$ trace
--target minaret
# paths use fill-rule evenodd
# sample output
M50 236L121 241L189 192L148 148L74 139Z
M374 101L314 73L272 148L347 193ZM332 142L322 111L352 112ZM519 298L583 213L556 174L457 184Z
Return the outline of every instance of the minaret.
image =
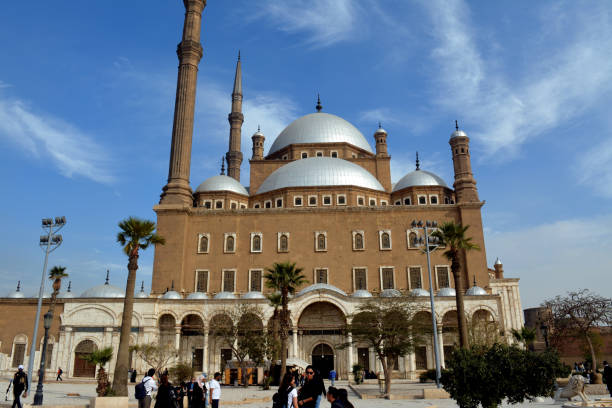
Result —
M184 204L193 205L192 189L189 184L192 138L193 134L198 65L203 54L203 50L200 43L201 21L201 15L207 0L183 0L186 11L184 22L182 40L177 47L177 52L179 63L171 148L168 181L161 196L160 204Z
M455 180L453 185L455 190L457 203L476 202L480 201L477 193L476 182L473 176L471 168L471 162L469 150L469 138L466 133L459 129L457 121L455 121L456 129L452 134L449 143L451 147L454 169Z
M240 169L243 158L241 150L241 128L244 118L242 111L242 92L241 69L240 53L239 51L235 74L234 85L232 95L232 105L231 112L228 116L228 120L230 124L229 150L226 154L226 159L228 167L228 176L233 178L240 182Z
M261 131L259 125L257 132L252 135L252 160L263 160L263 156L265 136Z
M497 258L494 264L495 275L495 279L503 279L504 277L504 275L503 264L499 258Z
M387 133L382 127L380 121L377 130L374 135L376 146L376 157L388 157L387 143L386 138L387 140Z

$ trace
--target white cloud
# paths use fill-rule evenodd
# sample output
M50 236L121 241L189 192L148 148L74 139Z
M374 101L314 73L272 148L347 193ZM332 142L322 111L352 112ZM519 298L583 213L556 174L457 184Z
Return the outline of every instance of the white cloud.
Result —
M293 34L305 33L307 37L306 44L316 48L327 46L350 39L358 34L358 30L362 28L356 21L360 12L360 7L355 0L266 0L257 3L258 11L257 16L270 20L279 30Z
M586 153L580 155L576 169L576 176L580 183L589 187L593 188L598 192L604 196L612 198L612 137L610 137L588 150Z
M612 215L587 218L574 218L510 231L492 232L487 234L487 250L490 266L498 255L503 262L505 277L521 277L521 296L524 307L538 306L544 299L573 290L581 288L588 288L602 294L610 293L612 289L611 270L609 260L612 247Z
M17 145L32 156L41 160L50 160L59 170L61 174L67 177L81 176L97 182L108 184L114 182L109 156L105 149L93 140L93 138L69 123L50 115L35 113L31 108L21 101L0 96L0 137L4 138Z

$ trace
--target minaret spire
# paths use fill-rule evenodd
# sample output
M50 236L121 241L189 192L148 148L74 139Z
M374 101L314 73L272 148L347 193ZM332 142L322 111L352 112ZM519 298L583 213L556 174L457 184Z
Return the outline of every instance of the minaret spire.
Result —
M109 271L107 268L106 274L105 285L108 285L109 283Z
M416 153L416 170L420 170L420 164L418 150Z
M67 293L70 293L71 291L71 282L70 280L67 288Z
M16 290L18 292L20 292L20 281L19 279Z
M225 159L226 158L222 157L221 162L221 173L219 174L224 175L225 175Z
M320 112L322 110L321 99L320 101L320 96L321 95L317 94L317 103L316 108L317 112Z
M228 167L228 175L240 182L240 169L243 158L241 150L241 129L244 119L242 111L242 99L243 101L242 88L241 59L239 50L235 73L234 84L232 94L232 101L231 112L228 116L228 120L230 124L229 151L225 154Z

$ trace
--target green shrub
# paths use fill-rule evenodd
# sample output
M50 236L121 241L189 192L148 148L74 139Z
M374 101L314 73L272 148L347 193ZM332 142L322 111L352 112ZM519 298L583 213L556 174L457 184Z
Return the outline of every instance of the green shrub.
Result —
M425 383L428 381L436 381L436 370L434 369L430 369L420 374L419 379L421 383Z

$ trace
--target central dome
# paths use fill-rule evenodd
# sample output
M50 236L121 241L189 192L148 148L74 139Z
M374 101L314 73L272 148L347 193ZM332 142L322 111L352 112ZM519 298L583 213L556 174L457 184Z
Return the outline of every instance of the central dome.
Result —
M356 186L381 191L385 191L383 187L377 179L369 172L362 167L353 163L339 158L323 157L314 157L293 161L279 168L273 172L266 178L257 191L257 195L263 193L287 187L309 187L332 186Z
M268 153L271 154L293 144L326 143L347 143L372 153L373 152L368 142L360 131L347 121L337 116L326 113L318 112L303 116L297 119L288 126L281 132L272 145Z

